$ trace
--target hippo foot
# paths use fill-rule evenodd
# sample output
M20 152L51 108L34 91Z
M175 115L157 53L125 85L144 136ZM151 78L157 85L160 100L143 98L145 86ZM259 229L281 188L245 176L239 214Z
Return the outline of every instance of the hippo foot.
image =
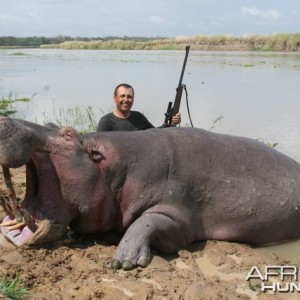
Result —
M150 262L150 255L147 257L140 257L137 261L137 262L133 262L129 260L124 260L122 261L117 259L113 259L111 263L111 268L116 269L130 270L137 266L146 267ZM134 258L133 261L136 261Z
M118 269L122 268L124 270L128 270L132 269L137 266L146 267L150 263L151 257L151 253L150 248L146 239L140 238L137 240L129 240L125 237L131 233L127 231L124 238L123 238L118 246L110 266L114 269ZM139 236L142 237L142 235Z
M151 255L150 246L152 246L164 254L170 254L176 252L180 247L180 243L178 239L179 234L178 229L178 224L170 218L164 215L153 213L143 215L139 218L129 227L117 248L112 260L111 267L114 269L121 269L128 270L138 266L145 267L150 263Z
M149 236L147 230L148 229L146 221L147 217L141 217L129 227L124 236L120 242L116 250L111 263L111 267L114 269L121 269L128 270L132 269L137 266L146 267L150 263L151 255L150 247L149 242Z

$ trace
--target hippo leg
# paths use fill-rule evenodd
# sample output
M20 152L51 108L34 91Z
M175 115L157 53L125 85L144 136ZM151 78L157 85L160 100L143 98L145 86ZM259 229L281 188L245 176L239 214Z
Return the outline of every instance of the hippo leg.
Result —
M114 254L111 266L115 269L123 268L125 270L131 269L137 265L144 267L148 265L150 261L150 245L165 254L172 253L184 246L185 242L180 238L182 234L178 225L174 220L167 216L161 214L151 213L143 215L134 222L128 229L119 244Z

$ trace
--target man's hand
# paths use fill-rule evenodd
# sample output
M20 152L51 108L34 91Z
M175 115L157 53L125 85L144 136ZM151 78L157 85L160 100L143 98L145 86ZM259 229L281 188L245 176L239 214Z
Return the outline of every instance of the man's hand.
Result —
M181 115L179 111L177 114L172 117L172 123L170 123L174 126L175 124L175 126L181 123Z

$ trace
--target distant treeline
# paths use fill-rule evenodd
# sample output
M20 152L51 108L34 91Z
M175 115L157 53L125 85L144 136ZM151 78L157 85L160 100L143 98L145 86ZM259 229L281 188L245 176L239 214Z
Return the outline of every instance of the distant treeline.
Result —
M159 38L135 37L131 37L127 36L121 37L108 36L104 37L96 37L91 38L85 37L76 37L64 36L60 35L56 37L40 37L36 36L30 37L24 37L4 36L0 36L0 47L30 47L37 48L43 45L57 45L61 44L65 42L79 41L84 42L89 42L94 41L103 42L111 40L117 40L115 39L126 41L141 42L145 42L157 39Z
M300 33L294 34L257 35L247 35L240 37L236 37L228 35L214 35L210 36L202 35L188 37L163 38L131 37L118 37L110 36L102 38L92 38L61 36L51 38L45 37L26 37L22 38L16 37L0 37L0 47L32 47L51 48L72 49L125 50L177 50L184 49L186 45L190 45L192 50L225 50L229 51L233 50L238 51L300 51Z

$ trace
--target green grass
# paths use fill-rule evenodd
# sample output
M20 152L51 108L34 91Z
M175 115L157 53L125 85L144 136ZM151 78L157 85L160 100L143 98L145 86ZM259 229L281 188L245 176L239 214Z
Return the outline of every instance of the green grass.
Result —
M24 97L22 98L18 98L14 96L12 92L11 91L7 98L2 97L2 98L0 101L0 116L12 116L17 112L16 105L17 107L17 103L23 102L29 102L32 100L29 98Z
M101 108L94 108L91 106L84 107L76 106L72 108L54 108L53 112L53 116L51 117L44 112L43 114L44 118L43 123L46 124L50 122L55 124L60 127L64 126L68 126L72 127L81 133L93 132L96 131L97 126L100 119L105 113Z
M19 280L19 279L16 278L12 279L5 277L4 278L0 284L0 293L1 293L7 298L5 299L17 300L21 300L26 299L31 296L32 296L33 293L28 288L23 286Z
M47 112L42 113L43 117L42 123L46 124L47 123L51 122L55 124L60 127L69 126L75 128L78 132L83 133L91 132L96 131L97 126L100 119L105 113L100 107L95 108L91 106L83 107L77 106L70 108L58 108L54 106L53 109L52 116L46 113ZM28 102L33 106L33 96L30 98L23 97L21 98L15 97L11 91L7 97L3 97L0 100L0 116L18 117L18 105L21 103ZM26 119L26 114L21 118Z

